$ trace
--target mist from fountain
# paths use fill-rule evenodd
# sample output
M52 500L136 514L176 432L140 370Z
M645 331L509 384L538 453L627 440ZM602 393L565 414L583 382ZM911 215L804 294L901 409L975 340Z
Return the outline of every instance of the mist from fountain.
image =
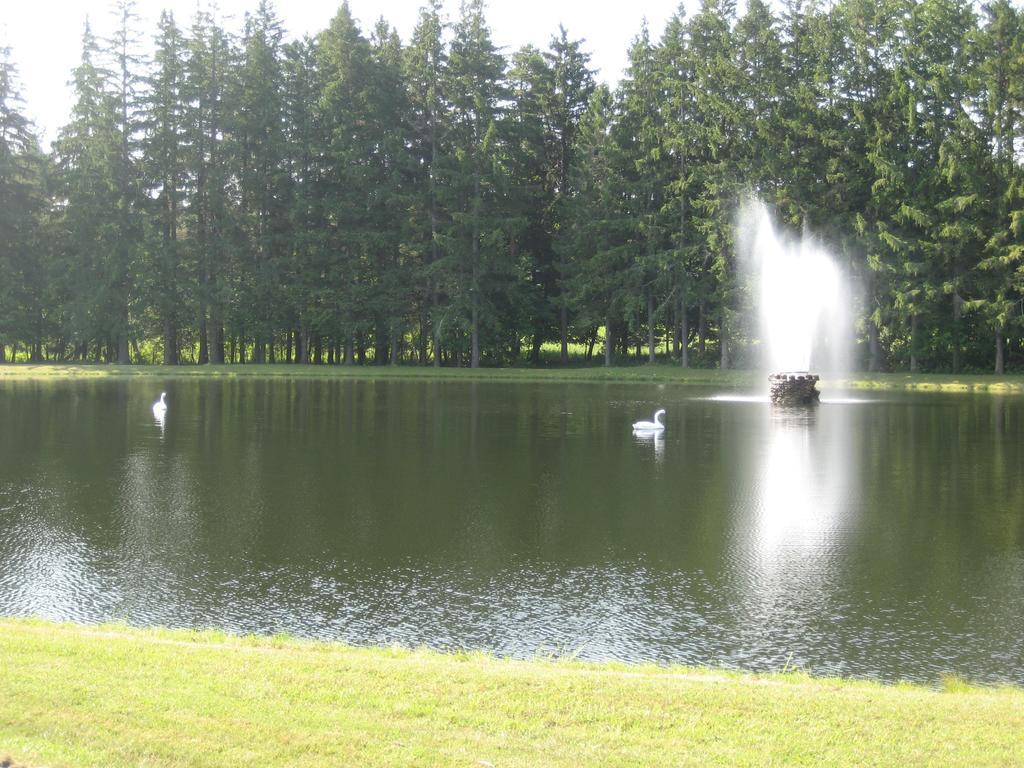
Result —
M850 293L836 262L819 241L806 233L798 238L785 236L776 230L768 209L761 201L746 202L740 211L738 238L742 261L752 273L759 307L760 337L764 346L763 365L771 372L809 371L834 372L849 370L852 350L852 332L850 324Z

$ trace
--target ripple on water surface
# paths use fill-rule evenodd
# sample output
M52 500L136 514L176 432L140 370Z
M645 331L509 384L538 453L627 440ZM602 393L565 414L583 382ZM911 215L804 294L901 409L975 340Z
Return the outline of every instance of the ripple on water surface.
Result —
M950 671L975 680L1024 682L1024 542L1019 537L1024 468L1019 401L936 396L923 400L887 393L885 401L848 402L841 398L801 412L772 411L759 397L711 399L715 393L638 385L488 385L350 382L172 382L165 385L173 406L164 425L155 425L148 407L156 395L137 384L111 382L71 397L64 387L36 388L18 404L18 388L1 382L0 423L19 439L0 442L0 614L293 634L352 642L481 649L509 655L570 654L584 658L717 665L763 670L798 667L822 674L933 680ZM668 411L664 435L635 436L629 425L660 407Z

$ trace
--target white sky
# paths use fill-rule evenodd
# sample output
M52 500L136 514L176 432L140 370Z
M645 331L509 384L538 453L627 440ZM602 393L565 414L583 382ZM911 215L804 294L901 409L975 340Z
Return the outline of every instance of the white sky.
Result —
M87 15L97 36L109 35L113 26L110 0L0 0L0 45L11 46L12 59L18 69L24 111L35 123L47 146L67 119L72 100L67 81L80 58L81 35ZM510 52L530 42L543 50L562 22L572 39L584 39L599 80L616 83L626 63L628 47L647 18L653 39L659 38L667 21L681 4L677 0L489 0L487 15L494 42ZM274 6L290 38L316 33L325 28L340 6L342 0L275 0ZM376 20L382 15L407 42L417 20L421 0L349 0L350 9L366 35ZM198 6L208 6L207 0L138 0L139 26L146 41L153 39L160 10L172 10L180 27L187 29ZM239 30L244 12L255 10L259 0L218 0L219 14L228 29ZM449 20L458 17L459 0L444 0ZM688 12L694 11L698 0L683 0Z

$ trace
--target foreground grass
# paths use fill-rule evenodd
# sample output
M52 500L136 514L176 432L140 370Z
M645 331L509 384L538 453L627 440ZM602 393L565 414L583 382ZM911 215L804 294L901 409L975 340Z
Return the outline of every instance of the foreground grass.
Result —
M705 385L739 389L753 389L764 385L765 375L762 371L683 368L667 364L606 367L600 366L582 366L559 368L440 368L413 366L335 366L268 364L183 366L133 365L0 364L0 381L22 379L159 377L165 379L205 377L222 378L277 377L304 378L407 379L464 380L472 381L672 383L686 385ZM861 389L963 392L1024 393L1024 375L880 374L855 373L845 376L825 377L820 385L823 390Z
M158 766L347 765L371 766L788 765L919 765L1007 766L1024 764L1024 690L950 686L947 691L785 675L760 676L671 668L587 664L568 661L510 661L479 654L441 654L424 650L374 649L274 638L231 637L220 633L131 629L121 626L89 627L0 619L0 751L29 766Z

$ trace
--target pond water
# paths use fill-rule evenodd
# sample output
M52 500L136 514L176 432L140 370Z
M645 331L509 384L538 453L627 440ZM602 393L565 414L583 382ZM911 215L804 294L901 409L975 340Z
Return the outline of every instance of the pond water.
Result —
M480 649L513 656L545 654L770 670L797 667L816 674L933 681L950 672L981 682L1024 682L1024 398L893 393L842 396L829 392L816 410L776 411L757 398L671 385L478 383L433 381L144 379L0 383L0 615L38 615L54 619L288 633L357 643ZM664 437L635 436L629 426L658 407L667 409ZM166 389L169 411L161 426L149 406Z

